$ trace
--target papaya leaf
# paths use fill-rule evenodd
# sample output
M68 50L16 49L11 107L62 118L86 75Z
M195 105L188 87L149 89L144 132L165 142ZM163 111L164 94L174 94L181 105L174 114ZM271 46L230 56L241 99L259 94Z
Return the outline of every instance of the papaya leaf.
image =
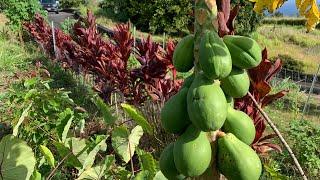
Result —
M135 148L138 146L140 139L141 138L143 134L143 130L141 126L137 126L133 129L132 130L130 135L129 132L124 126L122 126L113 130L112 135L112 145L113 147L116 151L122 158L125 163L128 163L132 157L135 151Z
M59 116L57 130L59 137L63 143L64 142L65 142L69 130L73 119L74 117L74 112L69 108L67 108L64 112L60 113Z
M18 123L14 126L13 131L13 136L17 136L18 134L19 128L20 126L28 115L29 113L30 108L32 107L32 102L23 112L21 116L18 121Z
M36 164L36 160L33 153L32 149L28 146L26 142L21 140L17 138L12 135L8 135L4 137L3 137L0 143L0 179L6 180L25 179L29 179L33 173Z
M91 168L94 163L95 158L97 154L101 148L103 146L107 146L106 143L106 139L104 139L100 141L89 153L83 164L83 166L81 170L79 171L79 175L80 174L84 171L90 168Z
M40 145L40 150L42 154L45 158L51 167L55 167L55 160L53 155L51 151L46 146L42 145Z
M129 116L131 118L139 125L149 134L152 134L153 132L152 126L149 123L146 119L142 114L142 113L137 110L137 109L130 105L126 104L121 104L121 105L123 109Z
M136 151L139 157L139 159L140 167L142 171L148 171L149 173L149 177L154 177L159 169L157 165L158 163L149 152L146 152L140 149L136 149L138 150Z
M113 116L110 110L110 109L104 102L100 97L95 97L97 98L92 98L92 101L96 106L102 114L103 116L104 122L107 124L113 124L117 119L117 118Z

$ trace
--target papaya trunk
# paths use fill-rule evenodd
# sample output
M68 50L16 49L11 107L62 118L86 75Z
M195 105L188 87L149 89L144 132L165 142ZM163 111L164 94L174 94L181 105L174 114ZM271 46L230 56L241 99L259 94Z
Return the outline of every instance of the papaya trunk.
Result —
M195 63L194 68L194 72L195 74L199 73L200 69L199 64L199 50L201 38L207 30L216 30L216 32L218 27L217 18L217 9L216 0L195 0L195 7L194 11L195 17L195 25L194 54ZM220 178L220 174L217 169L216 164L216 150L217 152L216 136L217 132L211 132L213 133L208 133L208 138L210 139L212 150L212 160L211 165L207 172L202 175L198 177L194 178L194 180L219 180Z

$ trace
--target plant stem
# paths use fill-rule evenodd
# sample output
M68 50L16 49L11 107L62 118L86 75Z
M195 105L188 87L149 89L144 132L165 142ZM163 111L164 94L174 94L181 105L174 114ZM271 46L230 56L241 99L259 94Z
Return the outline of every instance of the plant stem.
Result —
M307 178L302 168L295 155L286 141L283 137L279 130L278 129L268 116L266 113L260 106L251 93L249 92L248 94L251 99L254 103L254 104L264 118L276 134L279 138L280 140L287 150L292 158L296 167L298 168L299 172L304 180L307 180Z
M196 74L200 72L201 70L199 64L199 53L201 38L205 33L207 31L216 30L217 28L215 27L217 20L217 9L216 0L195 0L195 10L194 8L195 20L194 27L195 27L194 50L194 73ZM212 132L208 133L208 139L210 140L212 149L212 161L210 167L204 174L198 177L194 178L196 180L219 180L220 178L220 174L217 169L216 164L216 157L217 145L216 136L217 132Z
M46 180L51 180L54 175L54 174L63 163L72 153L73 152L69 152L58 164L50 173L48 177L47 176Z

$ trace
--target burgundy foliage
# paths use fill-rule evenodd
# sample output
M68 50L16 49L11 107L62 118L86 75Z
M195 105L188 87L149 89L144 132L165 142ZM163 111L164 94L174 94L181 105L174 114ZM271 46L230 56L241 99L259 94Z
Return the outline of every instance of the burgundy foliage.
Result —
M234 24L235 19L238 13L239 13L240 5L237 5L231 9L230 4L230 0L217 0L218 14L218 28L219 36L222 37L226 35L234 35L235 31Z
M86 19L81 19L73 26L73 36L63 33L60 29L55 29L56 45L56 53L53 52L52 32L51 28L40 15L36 15L33 22L28 22L24 24L25 29L27 30L52 58L60 62L64 68L69 68L78 73L91 74L95 77L95 84L94 89L98 91L104 99L109 99L111 93L116 92L123 94L127 101L134 104L140 104L150 97L156 101L164 101L177 92L181 85L181 81L176 80L176 71L172 64L172 58L175 45L170 39L167 43L166 49L164 49L157 43L153 42L150 36L144 40L134 49L134 39L131 33L129 24L120 24L115 27L113 36L107 40L102 38L96 28L95 18L89 11ZM135 69L130 69L127 67L129 58L133 55L133 51L141 66Z
M249 75L251 79L250 93L251 93L262 108L287 94L288 91L281 91L274 94L270 94L272 89L269 83L276 73L280 71L282 67L282 63L280 59L278 59L273 63L267 59L267 51L265 48L262 52L263 59L261 63L258 67L248 70ZM240 99L236 99L235 103L235 107L240 110L246 113L253 119L256 129L256 134L254 142L252 143L252 147L258 152L262 154L266 153L272 149L279 151L281 151L280 146L270 143L268 140L276 136L273 134L262 137L266 127L264 119L261 115L259 111L255 106L251 99L248 95Z

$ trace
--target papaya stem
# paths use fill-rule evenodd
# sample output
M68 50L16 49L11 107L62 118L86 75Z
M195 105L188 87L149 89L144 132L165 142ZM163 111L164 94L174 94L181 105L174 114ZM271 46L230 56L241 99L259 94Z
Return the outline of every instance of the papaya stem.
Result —
M300 174L304 180L307 180L307 178L300 164L292 150L278 129L268 116L267 114L261 107L250 92L248 92L248 94L251 99L256 107L267 122L279 138L282 143L285 147L289 153L294 162L295 165L298 169Z

